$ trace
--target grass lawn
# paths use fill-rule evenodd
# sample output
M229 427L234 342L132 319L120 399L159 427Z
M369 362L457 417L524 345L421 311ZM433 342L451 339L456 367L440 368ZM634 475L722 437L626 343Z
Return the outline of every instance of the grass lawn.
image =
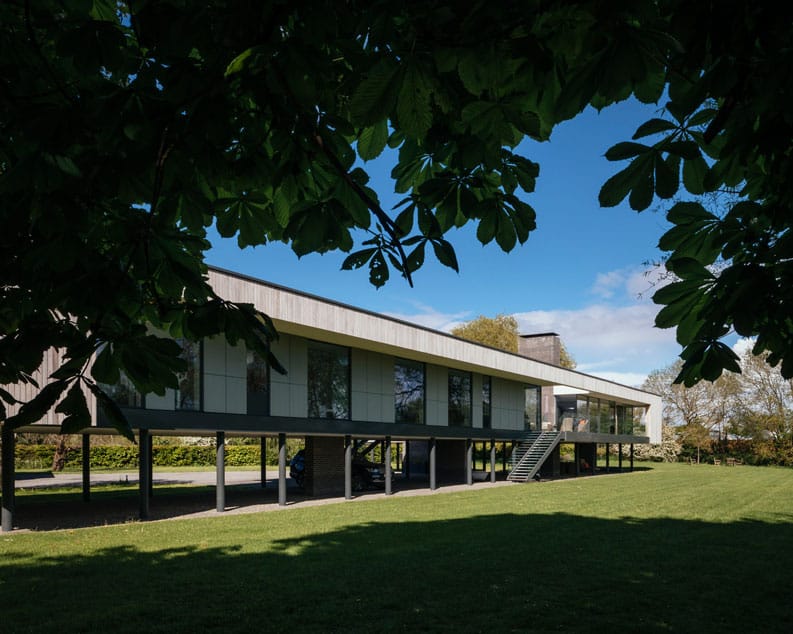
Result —
M283 511L59 531L0 534L0 632L21 632L373 632L377 631L532 632L790 632L793 626L793 469L672 464L656 465L634 473L427 495L288 509Z

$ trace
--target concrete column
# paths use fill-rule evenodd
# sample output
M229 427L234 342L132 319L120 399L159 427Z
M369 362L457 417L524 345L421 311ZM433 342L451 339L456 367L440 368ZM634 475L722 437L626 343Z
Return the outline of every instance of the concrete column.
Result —
M392 448L391 437L387 436L385 440L383 453L385 466L385 495L392 495L392 467L391 463L392 457Z
M494 483L496 480L496 443L495 439L491 439L490 444L490 481Z
M466 440L466 484L470 486L473 484L473 442L470 438Z
M226 504L225 501L225 432L219 430L216 434L216 512L224 512Z
M437 490L436 471L436 439L433 437L429 439L429 472L430 490Z
M149 449L150 445L149 440L149 430L140 428L138 441L139 449L139 517L142 521L149 518L149 496L151 485L151 473L150 464L151 455Z
M82 463L82 498L85 503L90 501L90 434L82 434L82 451L81 455Z
M260 484L261 488L266 488L266 477L267 479L266 470L266 436L262 436L260 439Z
M8 532L13 530L15 503L15 435L13 431L3 424L2 429L2 500L1 521L0 525L3 532Z
M278 433L278 503L281 507L286 505L286 435L283 433Z
M344 491L345 499L349 500L352 499L352 448L353 448L351 436L347 435L344 438Z
M146 444L147 448L148 460L147 459L148 469L148 492L149 498L153 497L154 493L153 478L153 435L149 432L147 436L148 439Z

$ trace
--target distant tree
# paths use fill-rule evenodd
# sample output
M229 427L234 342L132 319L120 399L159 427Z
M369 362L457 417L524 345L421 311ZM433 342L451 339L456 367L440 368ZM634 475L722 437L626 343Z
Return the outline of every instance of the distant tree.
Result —
M563 342L560 342L560 366L567 369L574 369L577 367L577 363L566 347Z
M751 438L755 446L766 445L762 451L773 456L793 455L793 381L784 378L778 368L769 365L763 355L754 355L748 348L741 357L741 388L738 396L739 406L730 426L730 430L739 437Z
M518 349L518 339L519 335L517 319L509 315L500 314L493 318L480 315L475 319L451 330L451 334L458 337L510 352L517 353Z
M664 422L662 426L662 442L653 444L639 444L634 447L634 455L636 459L669 462L676 462L681 451L682 447L679 441L676 428Z
M676 428L681 441L686 445L696 449L699 462L702 450L711 447L714 435L720 441L726 440L726 430L737 406L737 398L739 391L738 374L726 373L714 381L702 381L690 387L674 382L683 365L683 360L679 360L668 367L651 372L643 385L644 389L659 394L664 401L664 420Z

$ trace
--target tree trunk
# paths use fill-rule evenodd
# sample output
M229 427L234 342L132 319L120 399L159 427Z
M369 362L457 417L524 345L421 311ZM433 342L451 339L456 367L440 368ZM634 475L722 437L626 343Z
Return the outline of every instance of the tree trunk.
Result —
M55 444L55 449L51 469L54 472L58 472L63 470L65 466L67 449L66 436L62 435L58 435Z

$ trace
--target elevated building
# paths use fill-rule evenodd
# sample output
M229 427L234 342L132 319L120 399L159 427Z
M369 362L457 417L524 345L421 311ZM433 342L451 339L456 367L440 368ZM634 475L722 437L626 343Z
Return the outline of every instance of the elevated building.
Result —
M181 343L188 366L177 389L168 389L164 396L138 394L127 380L109 388L141 440L141 517L146 517L151 474L151 437L157 435L215 435L218 445L218 511L223 509L223 447L227 434L260 437L274 436L279 438L279 503L286 503L287 458L284 447L287 436L305 439L305 491L317 495L339 492L350 498L357 485L355 459L376 445L381 451L385 494L402 479L423 480L433 489L441 482L471 483L476 476L473 466L473 446L488 448L491 464L484 477L497 478L496 448L506 449L511 456L507 477L514 480L595 471L597 445L632 446L661 440L661 398L653 394L559 366L560 339L554 333L520 338L520 354L508 353L430 329L213 267L208 274L212 287L227 300L251 303L271 317L280 335L271 349L287 370L286 376L270 371L264 362L241 345L232 347L222 337ZM9 529L13 510L13 475L4 462L3 529ZM84 451L90 451L90 434L110 431L95 402L88 403L95 417L91 428L84 430ZM51 411L43 421L18 431L53 431L61 416ZM14 433L3 429L4 459L13 454ZM40 373L43 379L58 365L57 353L52 351ZM574 458L565 463L559 450L561 445L573 446ZM392 468L395 447L399 447L399 481ZM9 389L20 398L30 398L19 385Z

